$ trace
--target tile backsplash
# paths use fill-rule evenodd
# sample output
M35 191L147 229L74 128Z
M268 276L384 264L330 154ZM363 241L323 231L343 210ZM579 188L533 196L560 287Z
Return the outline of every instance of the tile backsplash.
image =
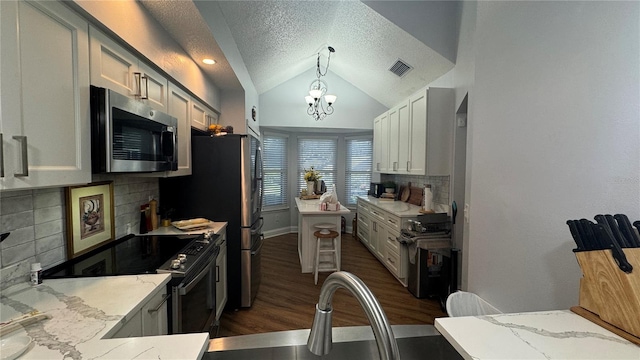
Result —
M0 233L10 232L11 233L0 245L0 290L20 282L28 281L31 263L38 262L46 269L63 262L67 259L66 252L66 210L64 188L51 188L0 192ZM129 223L132 234L138 231L140 215L140 205L147 203L150 197L159 198L158 178L132 177L128 175L113 175L101 174L93 176L93 181L114 181L114 210L116 239L128 234L126 230Z
M433 194L433 204L450 205L450 187L449 189L450 180L450 176L427 176L405 175L381 174L381 181L393 181L400 186L406 186L410 181L412 187L419 187L423 188L426 184L430 184Z

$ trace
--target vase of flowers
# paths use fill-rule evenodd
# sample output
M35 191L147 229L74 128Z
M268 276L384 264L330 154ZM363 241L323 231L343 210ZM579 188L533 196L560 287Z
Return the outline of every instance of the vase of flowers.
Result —
M313 194L316 186L316 182L322 177L312 166L309 170L305 169L303 170L305 171L304 178L307 183L307 192L310 196L311 195Z

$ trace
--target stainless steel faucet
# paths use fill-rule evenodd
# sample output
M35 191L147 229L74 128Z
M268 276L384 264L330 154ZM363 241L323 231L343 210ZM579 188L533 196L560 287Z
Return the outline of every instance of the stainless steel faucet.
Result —
M374 334L381 360L400 359L397 343L388 320L377 299L360 279L351 273L341 271L330 274L322 286L316 310L307 345L309 350L314 354L319 356L328 354L332 348L332 308L331 304L332 296L338 288L344 288L351 292L358 300L368 318Z

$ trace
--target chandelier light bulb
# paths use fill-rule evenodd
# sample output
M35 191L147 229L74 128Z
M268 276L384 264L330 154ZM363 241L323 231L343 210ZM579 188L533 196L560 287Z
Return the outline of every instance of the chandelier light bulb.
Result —
M309 93L312 98L317 100L318 99L322 96L322 90L316 89L312 90L310 90Z
M336 102L337 96L333 95L325 95L324 99L329 105L330 106L334 103Z
M305 100L309 106L313 105L314 101L313 97L311 96L305 96Z

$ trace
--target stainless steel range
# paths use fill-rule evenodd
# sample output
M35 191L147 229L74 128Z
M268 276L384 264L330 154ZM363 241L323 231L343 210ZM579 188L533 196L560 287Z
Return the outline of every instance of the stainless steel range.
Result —
M195 236L139 236L129 235L105 245L88 253L47 270L43 274L43 278L59 278L127 275L155 273L169 273L173 276L169 283L166 300L168 313L169 333L210 332L215 322L215 260L219 252L218 235L210 234L203 234ZM164 301L159 307L164 306Z
M443 307L447 297L451 291L452 279L457 276L453 266L451 248L451 223L447 216L428 216L420 216L416 221L409 220L407 228L401 230L401 235L397 238L399 242L408 247L409 260L408 289L416 298L437 297Z

